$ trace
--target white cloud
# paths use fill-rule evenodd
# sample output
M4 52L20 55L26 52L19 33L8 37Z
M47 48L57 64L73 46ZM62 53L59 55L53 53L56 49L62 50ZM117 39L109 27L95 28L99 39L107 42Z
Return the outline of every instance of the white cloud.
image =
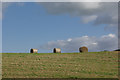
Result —
M97 45L97 43L93 43L91 44Z
M117 36L114 34L108 34L110 35L105 35L101 37L104 38L109 38L107 37L113 38Z
M110 34L107 36L114 38L116 36L114 34Z
M99 2L89 2L89 4L84 3L80 4L86 9L95 9L100 7L100 6Z
M114 34L107 34L109 35L104 35L98 38L98 37L91 36L93 37L85 36L75 38L71 38L66 40L63 40L51 41L46 44L43 45L39 48L42 49L51 50L56 47L59 48L63 49L62 50L62 51L67 52L75 52L77 51L78 53L78 48L82 46L87 46L89 49L89 51L96 51L111 50L109 51L114 50L118 48L118 42L117 38L118 39L116 35Z
M84 24L85 23L88 23L92 21L96 20L97 16L95 15L91 15L93 16L84 16L82 20Z
M70 41L69 42L73 40L70 38L66 41Z

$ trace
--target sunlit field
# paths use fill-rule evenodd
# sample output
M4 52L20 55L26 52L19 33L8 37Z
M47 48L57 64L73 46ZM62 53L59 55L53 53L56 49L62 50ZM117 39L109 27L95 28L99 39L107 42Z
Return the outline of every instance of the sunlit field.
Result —
M87 53L33 53L3 53L2 56L2 77L5 78L117 78L118 76L118 52L89 52Z

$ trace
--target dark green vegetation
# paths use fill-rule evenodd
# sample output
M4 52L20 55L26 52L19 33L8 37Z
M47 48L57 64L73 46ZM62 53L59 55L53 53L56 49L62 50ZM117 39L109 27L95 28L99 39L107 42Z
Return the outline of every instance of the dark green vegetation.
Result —
M2 77L5 78L117 78L118 74L118 53L116 52L91 52L87 53L38 53L34 54L30 53L3 53L2 58Z

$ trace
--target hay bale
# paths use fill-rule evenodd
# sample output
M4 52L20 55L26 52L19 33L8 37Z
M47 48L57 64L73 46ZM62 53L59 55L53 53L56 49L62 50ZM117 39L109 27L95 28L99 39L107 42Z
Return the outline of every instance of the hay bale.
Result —
M53 53L61 53L61 49L59 48L54 48L53 51Z
M36 49L32 49L31 48L30 53L38 53L38 50Z
M80 47L79 50L81 52L88 52L88 48L84 46L82 47Z

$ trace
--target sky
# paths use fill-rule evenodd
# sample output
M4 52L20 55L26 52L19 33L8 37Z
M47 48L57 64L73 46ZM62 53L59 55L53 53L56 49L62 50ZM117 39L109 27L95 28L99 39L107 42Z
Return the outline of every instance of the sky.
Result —
M118 28L117 24L118 20L118 7L117 2L90 2L92 3L84 2L23 2L25 3L21 2L12 3L9 2L5 3L5 1L2 5L2 17L0 17L2 20L2 43L3 53L29 53L30 49L34 48L38 49L39 53L51 53L54 47L55 48L61 48L62 52L79 52L78 49L79 48L83 46L84 46L88 47L89 51L99 51L110 50L114 50L118 48L118 41L117 32Z

